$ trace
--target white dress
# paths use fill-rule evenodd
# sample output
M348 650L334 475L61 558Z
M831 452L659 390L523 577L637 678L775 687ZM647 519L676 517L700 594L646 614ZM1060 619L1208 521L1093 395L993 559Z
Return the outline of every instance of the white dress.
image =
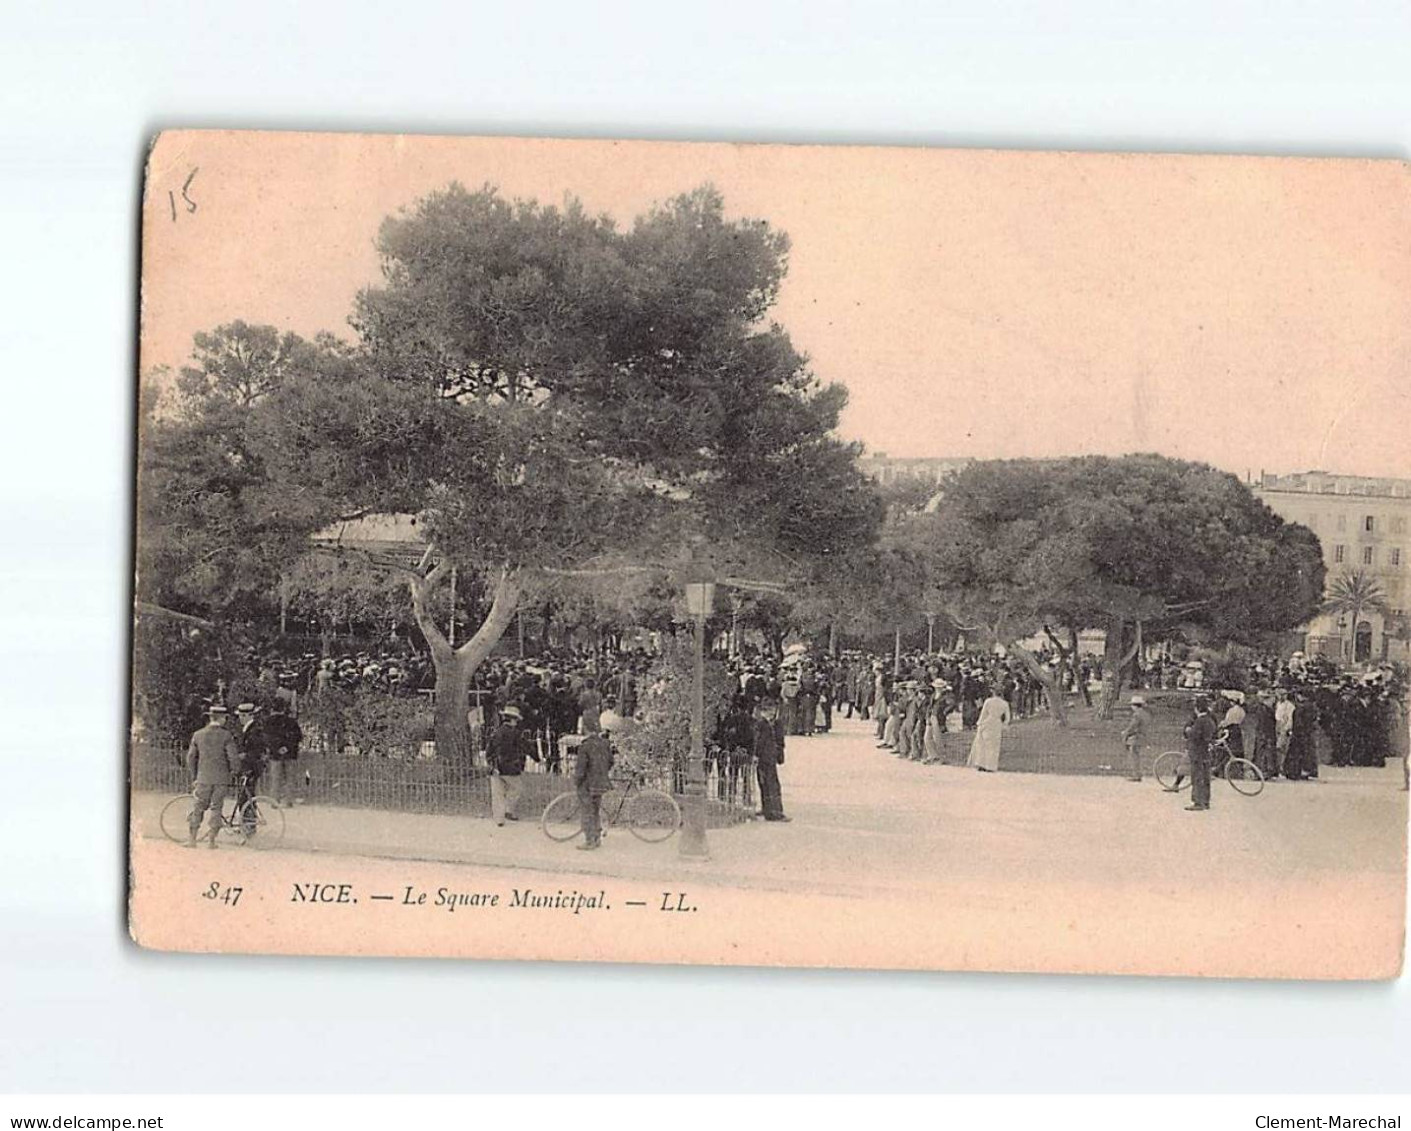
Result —
M978 769L994 771L998 769L1002 734L1011 717L1008 702L1000 696L992 695L984 703L977 721L976 732L966 765Z

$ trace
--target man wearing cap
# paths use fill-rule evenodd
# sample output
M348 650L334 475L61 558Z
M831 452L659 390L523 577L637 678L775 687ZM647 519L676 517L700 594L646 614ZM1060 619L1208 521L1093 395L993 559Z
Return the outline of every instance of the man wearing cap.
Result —
M1216 726L1210 714L1210 700L1203 694L1195 698L1195 717L1186 725L1184 733L1192 777L1192 803L1186 807L1188 811L1206 811L1210 808L1211 773L1210 746L1216 732Z
M188 818L189 834L185 847L196 847L202 819L208 808L211 812L209 835L209 848L217 848L216 839L223 819L222 807L229 788L240 768L240 752L234 737L225 725L228 712L224 706L217 704L209 708L209 723L193 734L187 753L187 765L193 779L193 804Z
M612 788L609 775L614 759L612 748L602 727L588 735L578 747L574 770L574 781L579 803L584 842L577 847L581 850L593 850L601 845L600 807L602 796Z
M1141 782L1142 776L1141 751L1151 724L1151 716L1145 705L1145 699L1143 695L1138 694L1131 697L1131 717L1122 734L1128 757L1128 781Z
M500 723L492 734L487 749L487 760L491 773L491 803L492 815L497 825L503 826L507 820L519 820L515 811L521 789L520 778L524 770L528 754L530 737L520 730L522 712L518 706L510 705L501 710Z
M760 702L754 731L752 752L755 759L760 791L761 813L765 820L773 822L786 822L790 820L783 812L781 787L778 775L778 766L783 760L783 740L777 728L778 704L773 700L767 699Z

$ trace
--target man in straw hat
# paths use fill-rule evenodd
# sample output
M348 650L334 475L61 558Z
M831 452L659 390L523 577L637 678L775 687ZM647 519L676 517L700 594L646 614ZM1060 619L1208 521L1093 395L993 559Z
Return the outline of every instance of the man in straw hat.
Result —
M1122 734L1128 757L1128 781L1138 782L1142 780L1141 751L1151 727L1151 716L1145 704L1145 696L1136 693L1130 700L1131 716Z
M234 736L240 752L241 761L237 778L237 804L241 810L243 832L248 836L254 836L258 827L253 807L247 811L246 806L256 793L257 785L269 762L269 746L266 731L262 721L258 717L262 709L250 700L236 706L236 728Z
M519 820L515 811L521 791L521 777L532 748L532 737L521 730L522 712L517 705L508 705L500 712L500 723L492 734L487 749L487 760L491 773L491 804L492 816L498 826L503 826L507 820Z
M193 734L187 752L187 766L193 780L193 802L188 819L189 835L185 847L195 848L204 813L210 809L209 848L217 848L217 837L223 820L222 809L226 795L241 765L241 754L234 737L225 725L228 713L224 706L218 703L209 707L209 723Z

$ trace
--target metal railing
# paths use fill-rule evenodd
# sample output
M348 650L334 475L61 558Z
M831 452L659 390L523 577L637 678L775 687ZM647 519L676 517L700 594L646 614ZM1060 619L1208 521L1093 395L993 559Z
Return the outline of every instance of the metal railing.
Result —
M349 753L327 754L316 750L300 756L293 764L291 795L304 804L425 814L484 816L490 813L490 774L482 763L458 772L420 752L405 758L372 757ZM706 792L712 826L733 824L748 819L758 807L753 761L719 764L712 760L708 765ZM182 747L137 745L131 749L130 780L134 791L176 794L188 791L191 785ZM574 758L571 746L561 749L559 761L528 762L521 783L521 817L539 813L554 796L572 788ZM669 765L646 768L643 784L681 795L679 775Z

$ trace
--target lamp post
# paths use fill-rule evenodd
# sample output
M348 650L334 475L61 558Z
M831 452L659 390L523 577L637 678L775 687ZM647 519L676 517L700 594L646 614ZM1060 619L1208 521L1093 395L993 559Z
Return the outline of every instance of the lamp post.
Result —
M934 653L934 629L936 614L932 612L926 612L927 630L927 652L928 656Z
M691 740L685 784L683 826L679 843L679 856L700 859L709 859L706 831L705 796L706 789L704 731L704 642L706 619L711 610L715 587L714 578L705 567L697 566L687 576L684 587L687 610L694 620L694 661L691 728Z

